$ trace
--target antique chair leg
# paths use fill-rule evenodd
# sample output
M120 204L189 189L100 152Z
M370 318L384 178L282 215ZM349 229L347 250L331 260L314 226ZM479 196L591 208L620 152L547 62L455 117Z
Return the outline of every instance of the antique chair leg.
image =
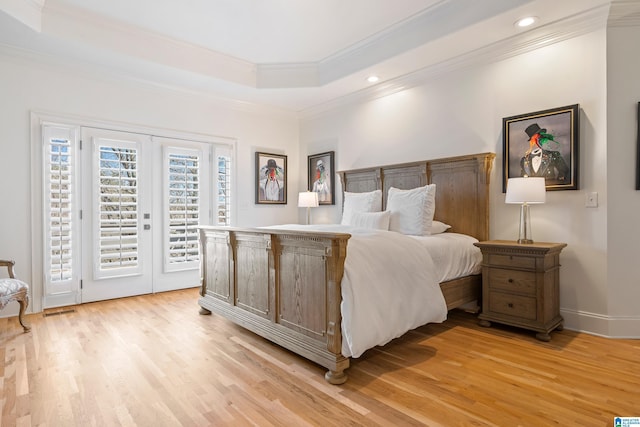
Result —
M19 313L19 321L21 325L23 328L24 332L29 332L31 328L30 326L25 324L23 319L23 315L28 305L28 299L26 298L18 301L20 306Z

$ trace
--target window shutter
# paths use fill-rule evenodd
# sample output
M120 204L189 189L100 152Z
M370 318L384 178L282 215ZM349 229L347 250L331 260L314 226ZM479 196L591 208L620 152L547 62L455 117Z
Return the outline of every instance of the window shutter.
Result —
M215 166L216 174L215 178L216 192L216 197L214 203L215 214L214 223L218 225L232 225L232 180L233 164L232 147L221 145L214 148L215 156Z
M139 228L138 207L138 147L124 146L104 140L97 140L98 164L97 212L99 268L98 277L107 277L113 274L135 273L139 267L139 239L138 232Z
M182 264L199 261L198 234L197 228L200 223L200 177L201 157L200 152L189 153L188 150L184 150L168 147L166 152L168 185L167 192L167 215L169 220L168 235L168 251L166 259L168 264Z
M76 291L74 282L77 272L79 263L76 252L78 231L78 223L77 214L78 208L77 197L78 191L76 183L77 171L77 128L50 124L43 124L42 133L44 149L44 207L46 211L44 228L45 238L45 294L52 295Z

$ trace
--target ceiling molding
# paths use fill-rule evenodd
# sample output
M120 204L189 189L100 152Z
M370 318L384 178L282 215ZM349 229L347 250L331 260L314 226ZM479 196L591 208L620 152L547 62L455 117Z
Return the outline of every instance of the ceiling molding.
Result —
M530 0L494 0L490 2L473 0L460 0L456 1L441 1L408 19L355 45L333 55L319 62L319 72L320 84L324 85L372 66L396 56L455 33L467 27L500 14L527 3Z
M41 32L42 16L42 11L44 6L45 0L0 0L0 9L37 32Z
M294 63L256 64L199 46L170 38L55 0L48 0L43 11L42 32L76 42L78 41L107 49L118 54L130 56L255 88L294 88L323 86L384 61L494 16L527 3L532 0L493 0L488 3L475 0L441 0L430 7L360 42L316 62Z
M320 85L318 74L318 65L314 63L294 63L292 64L258 64L256 72L256 85L258 89L291 88L316 87Z
M530 0L494 0L489 3L472 0L441 0L425 10L351 46L333 54L317 62L297 63L257 64L257 88L290 88L323 86L384 61L455 32L483 20L504 12L528 2Z
M124 23L109 19L91 12L49 0L43 11L43 33L61 38L77 43L79 39L85 45L101 47L115 53L207 76L251 87L256 87L256 69L255 64L196 45L167 37Z
M305 120L314 118L330 111L350 105L367 102L404 90L421 85L439 77L474 66L482 65L503 60L583 35L597 30L606 28L609 9L608 5L604 5L556 22L541 26L532 30L455 57L388 81L332 100L301 111L301 119Z
M613 27L631 27L640 26L640 3L636 0L616 0L612 2L608 22L608 26Z
M119 85L127 84L140 89L152 91L164 95L168 92L174 95L188 99L208 102L215 107L241 112L281 118L298 118L300 114L289 109L260 103L254 103L217 95L210 92L194 90L185 87L137 77L122 72L116 73L111 69L107 69L83 62L40 52L36 52L0 43L0 58L2 63L13 63L17 65L53 73L61 73L65 75L107 82L112 82Z

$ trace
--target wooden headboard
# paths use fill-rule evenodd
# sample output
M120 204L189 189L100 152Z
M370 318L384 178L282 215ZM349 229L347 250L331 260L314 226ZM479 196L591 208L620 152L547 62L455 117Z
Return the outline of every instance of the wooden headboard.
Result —
M435 218L452 226L451 231L473 236L481 241L489 239L489 202L490 174L495 156L494 152L455 157L368 168L338 172L341 180L344 201L344 192L365 192L380 189L383 194L383 210L386 206L388 188L410 189L420 187L432 183L436 184L436 203Z

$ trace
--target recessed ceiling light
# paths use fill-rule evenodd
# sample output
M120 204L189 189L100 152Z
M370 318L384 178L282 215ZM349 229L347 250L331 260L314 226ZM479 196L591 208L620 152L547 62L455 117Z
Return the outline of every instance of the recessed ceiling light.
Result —
M530 26L537 22L538 18L536 17L531 16L529 17L525 17L521 19L518 20L514 25L521 28Z
M372 75L368 77L367 80L369 83L374 83L378 81L379 81L379 77L375 75Z

